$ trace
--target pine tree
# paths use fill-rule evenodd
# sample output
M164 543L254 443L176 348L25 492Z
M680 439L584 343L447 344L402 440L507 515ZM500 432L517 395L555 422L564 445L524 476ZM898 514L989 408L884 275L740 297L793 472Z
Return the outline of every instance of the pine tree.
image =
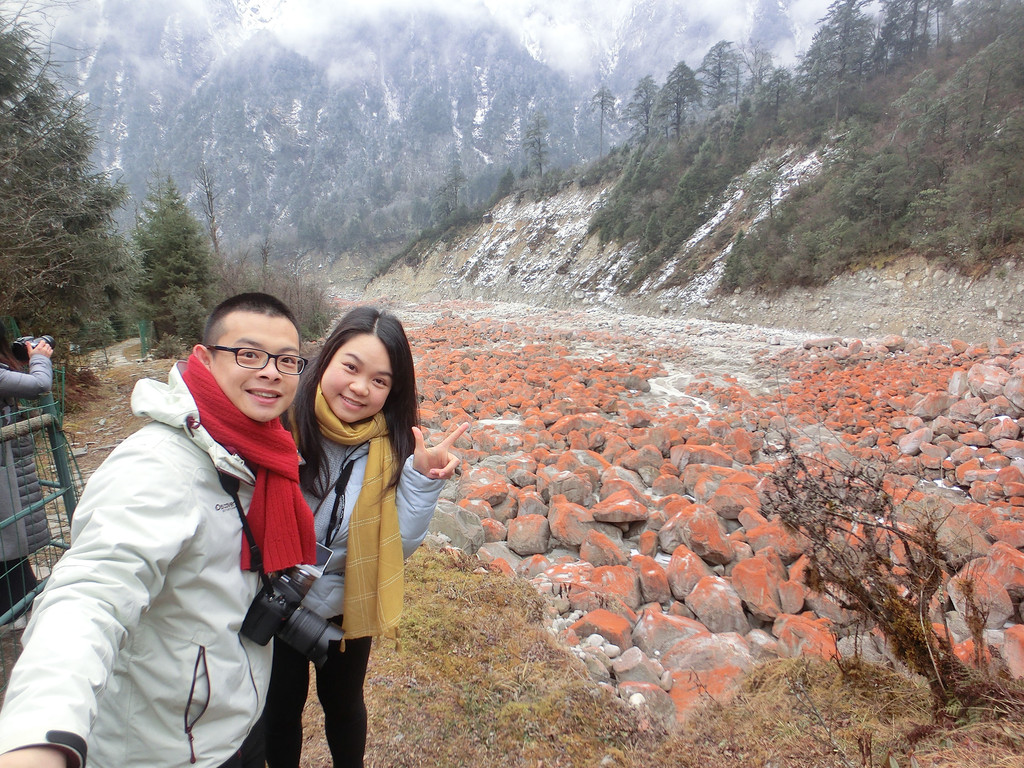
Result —
M606 86L602 85L600 89L594 94L591 100L591 107L599 112L599 157L603 157L604 153L604 130L606 121L614 120L616 108L616 99L612 91Z
M834 0L799 65L800 79L805 93L813 99L820 99L834 102L835 119L838 124L845 97L866 78L870 70L870 59L872 44L872 22L862 10L869 0Z
M511 168L507 168L505 172L499 179L497 186L488 203L487 207L493 207L505 197L512 193L515 185L515 176Z
M151 186L134 232L134 242L141 256L144 275L141 290L145 314L153 321L157 336L174 335L186 340L194 340L195 322L188 314L203 314L210 306L216 293L213 258L202 225L189 210L171 178L167 177Z
M442 184L436 191L434 197L434 214L439 224L445 224L458 211L460 192L466 183L467 179L462 169L461 163L457 155L453 152L448 169Z
M676 138L680 137L689 110L699 104L701 100L701 90L694 71L684 62L679 62L670 72L660 93L659 115L672 130Z
M90 158L96 139L84 117L84 102L62 90L47 61L37 53L28 29L0 15L0 285L0 314L14 315L22 328L66 338L85 324L120 320L132 300L133 264L122 238L116 232L111 216L124 200L124 190L93 169Z
M703 88L703 101L706 106L713 109L728 103L738 103L741 56L734 50L731 42L723 40L713 45L705 55L696 74Z
M546 116L539 111L534 114L524 135L523 146L527 156L528 167L536 169L538 176L543 177L543 171L548 152L548 143L547 132L549 125Z
M640 80L635 88L626 110L626 117L632 125L631 135L634 140L645 142L649 140L653 125L659 89L652 76L648 75Z

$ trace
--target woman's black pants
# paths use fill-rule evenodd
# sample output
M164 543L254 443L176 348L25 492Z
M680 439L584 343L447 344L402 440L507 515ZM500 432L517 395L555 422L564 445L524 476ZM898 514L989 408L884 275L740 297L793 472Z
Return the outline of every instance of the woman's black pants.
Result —
M362 768L367 728L367 714L363 696L363 688L372 638L346 639L344 652L332 653L322 667L316 670L317 694L324 712L326 737L335 768ZM302 744L302 712L308 695L310 662L305 656L279 640L275 640L271 679L263 721L266 737L266 755L268 768L298 768Z

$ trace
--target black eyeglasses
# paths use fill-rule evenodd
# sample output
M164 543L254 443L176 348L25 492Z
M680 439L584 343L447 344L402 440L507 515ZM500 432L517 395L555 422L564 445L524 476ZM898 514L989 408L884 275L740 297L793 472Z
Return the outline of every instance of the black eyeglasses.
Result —
M235 356L235 360L238 366L248 369L260 370L266 367L270 360L274 359L278 371L283 374L296 375L301 373L308 361L300 356L288 353L272 354L260 349L241 347L230 347L215 345L205 345L208 349L232 352Z

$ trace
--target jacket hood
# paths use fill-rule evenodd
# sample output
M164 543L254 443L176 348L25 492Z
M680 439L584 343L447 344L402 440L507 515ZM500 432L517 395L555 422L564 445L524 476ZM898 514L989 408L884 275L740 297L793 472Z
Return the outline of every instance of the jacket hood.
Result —
M192 395L182 377L186 364L179 361L171 367L166 383L147 378L139 380L136 384L131 397L131 407L135 415L149 418L184 432L194 444L211 457L216 468L241 479L250 484L254 483L255 477L240 456L229 452L215 440L200 423L199 412ZM190 418L196 426L189 426Z

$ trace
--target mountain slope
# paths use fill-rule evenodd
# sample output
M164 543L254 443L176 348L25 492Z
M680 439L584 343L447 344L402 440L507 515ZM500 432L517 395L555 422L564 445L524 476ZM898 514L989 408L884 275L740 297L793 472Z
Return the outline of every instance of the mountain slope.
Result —
M549 198L537 201L525 193L505 199L481 220L448 234L443 241L418 246L367 285L362 297L370 300L441 301L445 299L511 301L561 309L664 314L844 336L875 336L897 334L919 337L1020 340L1024 321L1024 286L1005 277L1019 273L1021 263L1010 258L983 276L969 278L912 255L834 278L823 286L792 288L770 294L747 291L723 294L719 289L723 262L739 230L764 216L763 206L746 209L743 179L738 179L720 208L690 241L675 261L650 277L636 292L621 291L622 277L637 263L637 245L601 244L599 234L589 232L590 221L609 188L570 186ZM815 154L793 154L788 173L793 183L816 172ZM681 282L666 280L674 266L693 258L706 265Z
M540 111L548 120L548 167L562 167L596 156L599 146L598 116L589 103L600 82L608 82L624 104L635 82L648 73L660 78L680 59L696 65L705 50L723 34L754 35L765 45L789 52L809 36L809 20L793 17L786 3L747 2L724 21L682 2L586 2L554 9L486 2L406 8L382 3L362 9L347 5L231 0L196 0L183 5L133 0L92 0L58 23L54 38L68 49L69 71L94 110L100 141L98 165L124 180L135 200L141 199L155 175L171 175L182 189L191 189L198 165L204 162L216 185L219 218L228 240L240 248L271 238L281 249L329 254L399 240L432 223L432 198L447 172L464 173L463 201L474 205L488 198L505 170L523 168L522 138L527 122ZM627 125L606 123L604 146L622 140ZM297 10L309 6L323 17L297 21Z

